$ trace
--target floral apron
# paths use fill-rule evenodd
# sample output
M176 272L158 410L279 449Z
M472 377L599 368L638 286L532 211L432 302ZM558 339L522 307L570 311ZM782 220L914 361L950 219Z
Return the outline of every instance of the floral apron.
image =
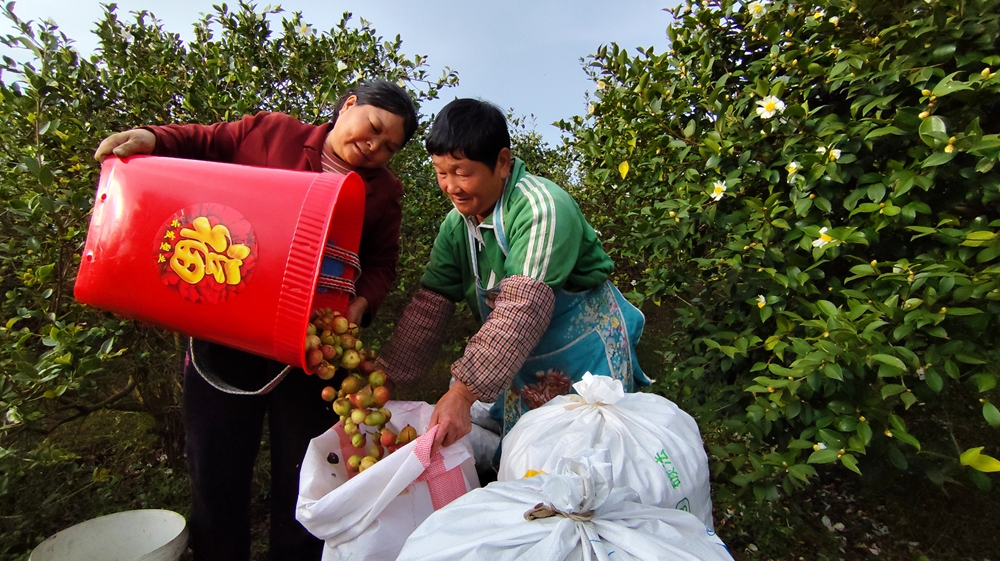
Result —
M555 290L555 302L552 320L539 342L515 376L510 386L493 405L489 415L499 423L502 437L508 433L523 413L542 405L554 397L572 392L572 384L580 380L586 372L621 380L627 393L650 383L637 362L634 347L641 335L645 320L641 312L624 298L618 289L608 280L600 286L583 292L571 292L561 289ZM469 243L481 318L484 323L492 311L499 288L483 289L479 271L476 240L470 229ZM494 208L493 221L496 238L505 256L509 251L503 224L503 197Z

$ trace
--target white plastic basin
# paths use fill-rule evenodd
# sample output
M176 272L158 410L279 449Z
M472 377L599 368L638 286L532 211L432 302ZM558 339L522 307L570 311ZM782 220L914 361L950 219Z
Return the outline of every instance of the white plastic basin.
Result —
M176 512L154 509L146 509L121 512L92 519L73 526L55 534L36 547L29 557L29 561L177 561L187 546L188 534L185 518Z

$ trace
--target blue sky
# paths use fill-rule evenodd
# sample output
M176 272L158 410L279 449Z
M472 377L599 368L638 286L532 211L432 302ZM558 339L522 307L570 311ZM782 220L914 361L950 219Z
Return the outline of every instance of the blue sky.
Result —
M514 111L514 115L535 115L536 129L551 144L558 142L559 130L550 123L586 112L585 92L594 90L581 67L580 59L596 51L600 45L615 42L626 48L654 46L657 53L666 49L668 42L665 31L671 17L662 8L678 4L678 0L511 0L500 2L483 2L475 0L310 0L292 0L278 3L288 12L301 11L305 21L323 30L335 26L344 11L353 11L355 25L364 16L383 37L401 36L403 53L427 55L432 70L439 71L446 66L459 72L460 86L444 91L441 102L428 105L427 112L434 112L454 97L479 97ZM90 31L102 13L98 0L19 0L14 11L22 19L52 18L83 52L92 52L96 42ZM180 33L183 39L190 39L192 23L222 0L117 0L119 15L144 8L162 20L167 30ZM9 26L0 30L9 33Z

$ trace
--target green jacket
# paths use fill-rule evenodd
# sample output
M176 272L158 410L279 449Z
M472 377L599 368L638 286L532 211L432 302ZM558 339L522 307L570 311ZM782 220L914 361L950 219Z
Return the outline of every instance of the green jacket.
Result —
M507 276L522 275L545 282L554 290L562 289L572 292L588 290L603 284L613 270L613 264L594 231L571 196L551 181L527 173L524 162L514 157L511 176L507 180L502 199L502 214L509 252L506 256L496 239L493 214L477 225L475 217L465 217L455 208L445 217L433 246L429 263L421 279L424 287L455 302L465 299L478 318L478 303L469 237L476 240L481 287L485 290L493 289Z

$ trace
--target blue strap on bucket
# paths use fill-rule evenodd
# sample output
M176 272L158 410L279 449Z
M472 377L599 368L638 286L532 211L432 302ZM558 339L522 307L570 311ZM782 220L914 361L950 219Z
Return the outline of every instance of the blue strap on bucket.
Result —
M349 293L352 297L356 296L355 282L342 277L348 265L355 270L355 280L360 277L361 273L360 261L357 254L345 250L335 245L334 241L328 241L324 249L324 254L319 278L317 282L318 291L323 292L330 289L339 290Z

